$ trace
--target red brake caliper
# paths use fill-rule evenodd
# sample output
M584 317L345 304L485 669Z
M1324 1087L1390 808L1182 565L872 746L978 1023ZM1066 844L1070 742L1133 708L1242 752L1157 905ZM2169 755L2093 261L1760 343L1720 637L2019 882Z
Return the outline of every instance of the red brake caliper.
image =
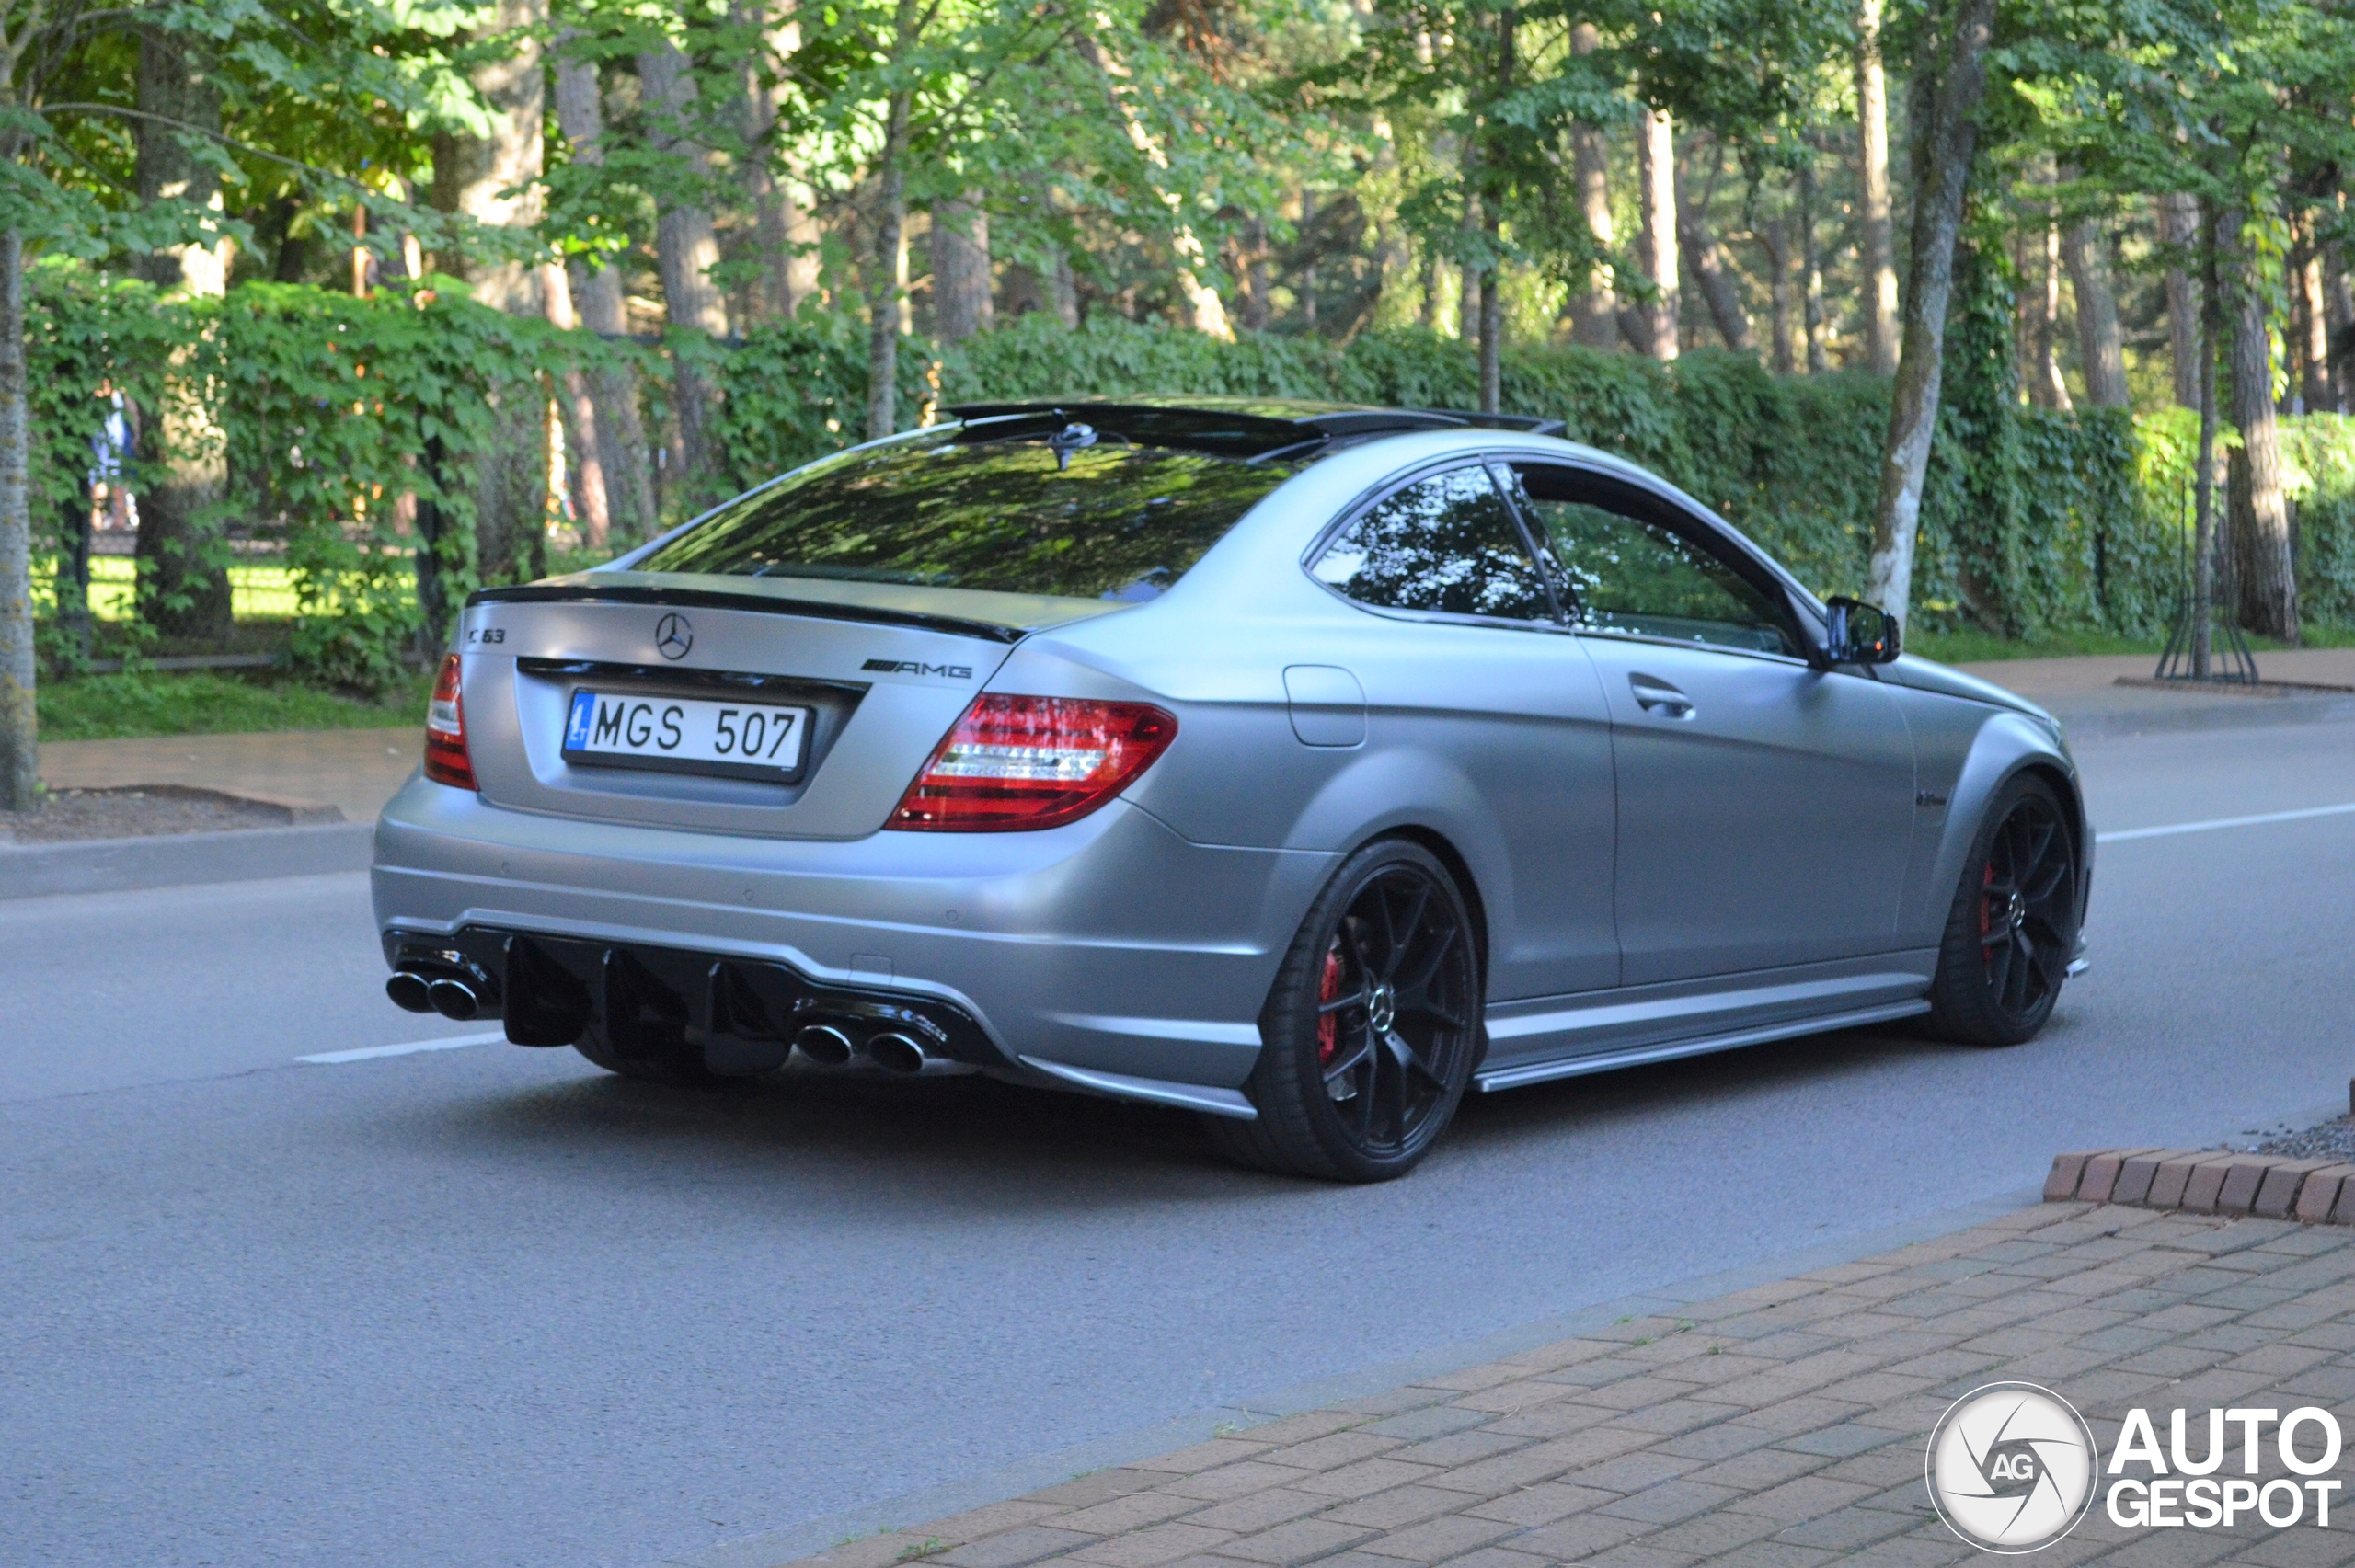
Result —
M1318 996L1320 1005L1338 999L1342 995L1343 967L1338 941L1328 950L1324 959ZM1330 1062L1338 1050L1338 1012L1320 1013L1317 1022L1318 1048L1320 1064Z

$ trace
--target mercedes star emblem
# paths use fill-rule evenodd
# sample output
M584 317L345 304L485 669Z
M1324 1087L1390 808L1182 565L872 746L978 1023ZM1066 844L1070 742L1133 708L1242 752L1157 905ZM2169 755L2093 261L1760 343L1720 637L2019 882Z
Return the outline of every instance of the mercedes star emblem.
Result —
M691 624L684 617L675 612L670 612L661 617L655 629L655 646L664 658L675 660L684 658L693 647L694 635Z

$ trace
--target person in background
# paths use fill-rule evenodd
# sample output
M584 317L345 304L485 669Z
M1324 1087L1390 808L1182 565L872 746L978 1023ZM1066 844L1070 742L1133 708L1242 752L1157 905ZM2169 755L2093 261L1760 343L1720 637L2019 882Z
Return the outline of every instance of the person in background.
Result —
M95 461L88 477L93 504L92 523L94 530L129 532L137 527L136 504L125 478L127 467L135 456L135 434L121 391L103 382L96 395L110 404L100 430L89 440Z

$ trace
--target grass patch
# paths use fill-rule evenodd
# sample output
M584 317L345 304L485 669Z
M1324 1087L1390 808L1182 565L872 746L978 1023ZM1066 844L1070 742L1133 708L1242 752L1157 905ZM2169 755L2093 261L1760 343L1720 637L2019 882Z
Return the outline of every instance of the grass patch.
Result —
M2138 655L2156 658L2165 647L2165 638L2137 638L2095 630L2058 633L2033 639L2008 639L1976 629L1910 634L1904 640L1905 650L1939 661L1953 664L2028 658ZM2309 624L2301 626L2303 648L2355 647L2355 626ZM2269 638L2251 636L2246 639L2254 652L2280 652L2287 646ZM2223 639L2220 622L2217 641L2221 647Z
M40 732L45 741L287 730L421 727L431 681L424 676L375 703L315 688L281 676L193 671L109 674L42 683L37 690Z
M2130 637L2096 630L2058 634L2037 639L2008 639L1982 631L1966 629L1946 632L1924 632L1905 637L1904 649L1944 663L1967 663L2014 659L2095 656L2147 655L2154 658L2164 647L2164 640Z

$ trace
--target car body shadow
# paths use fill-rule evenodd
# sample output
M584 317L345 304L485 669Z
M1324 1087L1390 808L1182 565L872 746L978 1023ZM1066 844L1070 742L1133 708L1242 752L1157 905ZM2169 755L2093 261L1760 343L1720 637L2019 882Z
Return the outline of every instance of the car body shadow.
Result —
M793 1070L709 1088L672 1088L590 1072L438 1104L439 1135L473 1144L595 1154L591 1171L632 1185L685 1168L703 1181L798 1200L815 1188L856 1209L896 1210L909 1203L934 1213L1010 1204L1085 1209L1347 1191L1350 1189L1240 1169L1219 1156L1191 1113L967 1077L913 1081L817 1070ZM1471 1093L1429 1162L1404 1185L1453 1189L1495 1162L1545 1154L1575 1157L1586 1134L1631 1120L1670 1123L1729 1098L1832 1091L1843 1077L1952 1055L1956 1047L1884 1031L1850 1030L1491 1094Z

